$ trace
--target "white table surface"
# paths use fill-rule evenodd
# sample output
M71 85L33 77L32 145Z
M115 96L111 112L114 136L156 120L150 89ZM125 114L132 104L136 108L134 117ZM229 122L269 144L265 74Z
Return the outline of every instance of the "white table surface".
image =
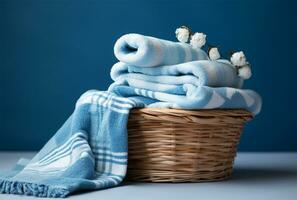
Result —
M156 183L131 183L115 188L74 195L66 198L72 200L78 199L89 200L167 200L226 200L278 200L297 200L297 153L239 153L236 160L234 171L232 178L226 181L217 182L199 183L164 184ZM29 152L0 152L0 170L6 170L13 166L17 161L21 157L29 158L33 157L35 153ZM45 199L41 198L13 195L0 194L0 200L28 200Z

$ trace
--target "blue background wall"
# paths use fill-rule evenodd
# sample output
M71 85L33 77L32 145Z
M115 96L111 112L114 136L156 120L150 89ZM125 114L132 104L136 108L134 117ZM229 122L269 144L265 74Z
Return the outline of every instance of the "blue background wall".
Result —
M186 24L196 31L205 32L210 43L220 45L223 51L233 50L244 50L249 60L252 64L254 74L251 80L247 81L245 86L256 90L262 95L264 102L263 111L245 129L240 146L241 151L276 151L297 150L296 109L296 72L296 64L292 58L296 58L295 42L296 32L293 28L296 24L295 17L296 5L293 1L277 0L214 0L181 1L151 0L144 1L130 0L105 0L99 1L89 0L0 0L0 76L1 80L0 105L1 112L0 127L0 150L38 150L52 136L72 111L76 100L83 91L93 88L103 90L112 82L109 76L109 69L116 60L113 54L113 46L117 38L126 33L135 32L171 40L175 40L174 32L176 27Z

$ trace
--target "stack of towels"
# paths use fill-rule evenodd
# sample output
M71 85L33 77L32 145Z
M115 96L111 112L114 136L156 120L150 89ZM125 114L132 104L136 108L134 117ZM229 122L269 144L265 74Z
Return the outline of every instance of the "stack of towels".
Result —
M128 34L121 37L116 43L114 48L114 52L119 61L111 68L111 77L115 82L109 87L109 91L113 92L121 96L132 98L140 101L149 107L192 109L231 108L241 108L246 109L255 114L259 113L261 106L261 100L259 95L255 92L251 90L242 90L243 80L238 76L236 68L227 60L219 60L213 61L209 59L207 54L202 50L192 48L189 44L177 42L173 42L136 34Z
M121 61L112 66L111 76L114 81L107 91L90 90L83 94L76 103L75 110L65 123L32 160L21 159L10 172L0 173L0 193L31 195L42 197L64 197L77 191L103 189L119 185L125 177L127 166L127 123L130 110L137 107L147 107L193 109L228 108L244 108L255 114L260 113L261 103L261 98L256 92L249 90L241 90L243 80L238 77L236 69L226 60L211 61L202 49L193 49L189 44L168 41L136 34L128 34L120 38L116 43L114 49L116 57Z

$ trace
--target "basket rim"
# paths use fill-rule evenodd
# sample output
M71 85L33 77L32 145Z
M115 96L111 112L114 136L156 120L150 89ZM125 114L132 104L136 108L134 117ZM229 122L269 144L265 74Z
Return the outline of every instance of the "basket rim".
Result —
M217 115L224 116L238 116L252 118L254 117L252 113L244 109L192 109L186 110L186 109L166 108L135 108L131 110L131 114L142 114L140 113L149 114L183 114L192 115L211 116L219 116Z

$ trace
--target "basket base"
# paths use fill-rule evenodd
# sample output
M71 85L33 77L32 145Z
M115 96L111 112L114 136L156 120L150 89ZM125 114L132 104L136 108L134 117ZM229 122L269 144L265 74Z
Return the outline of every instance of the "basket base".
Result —
M158 171L149 171L147 174L141 170L138 175L134 169L133 174L130 175L128 172L126 179L124 180L135 182L144 182L165 183L176 183L197 182L207 182L222 181L230 178L231 177L232 169L229 170L224 172L216 172L211 175L208 173L200 173L195 176L188 173L180 173L168 174L168 172L163 173L157 170Z

